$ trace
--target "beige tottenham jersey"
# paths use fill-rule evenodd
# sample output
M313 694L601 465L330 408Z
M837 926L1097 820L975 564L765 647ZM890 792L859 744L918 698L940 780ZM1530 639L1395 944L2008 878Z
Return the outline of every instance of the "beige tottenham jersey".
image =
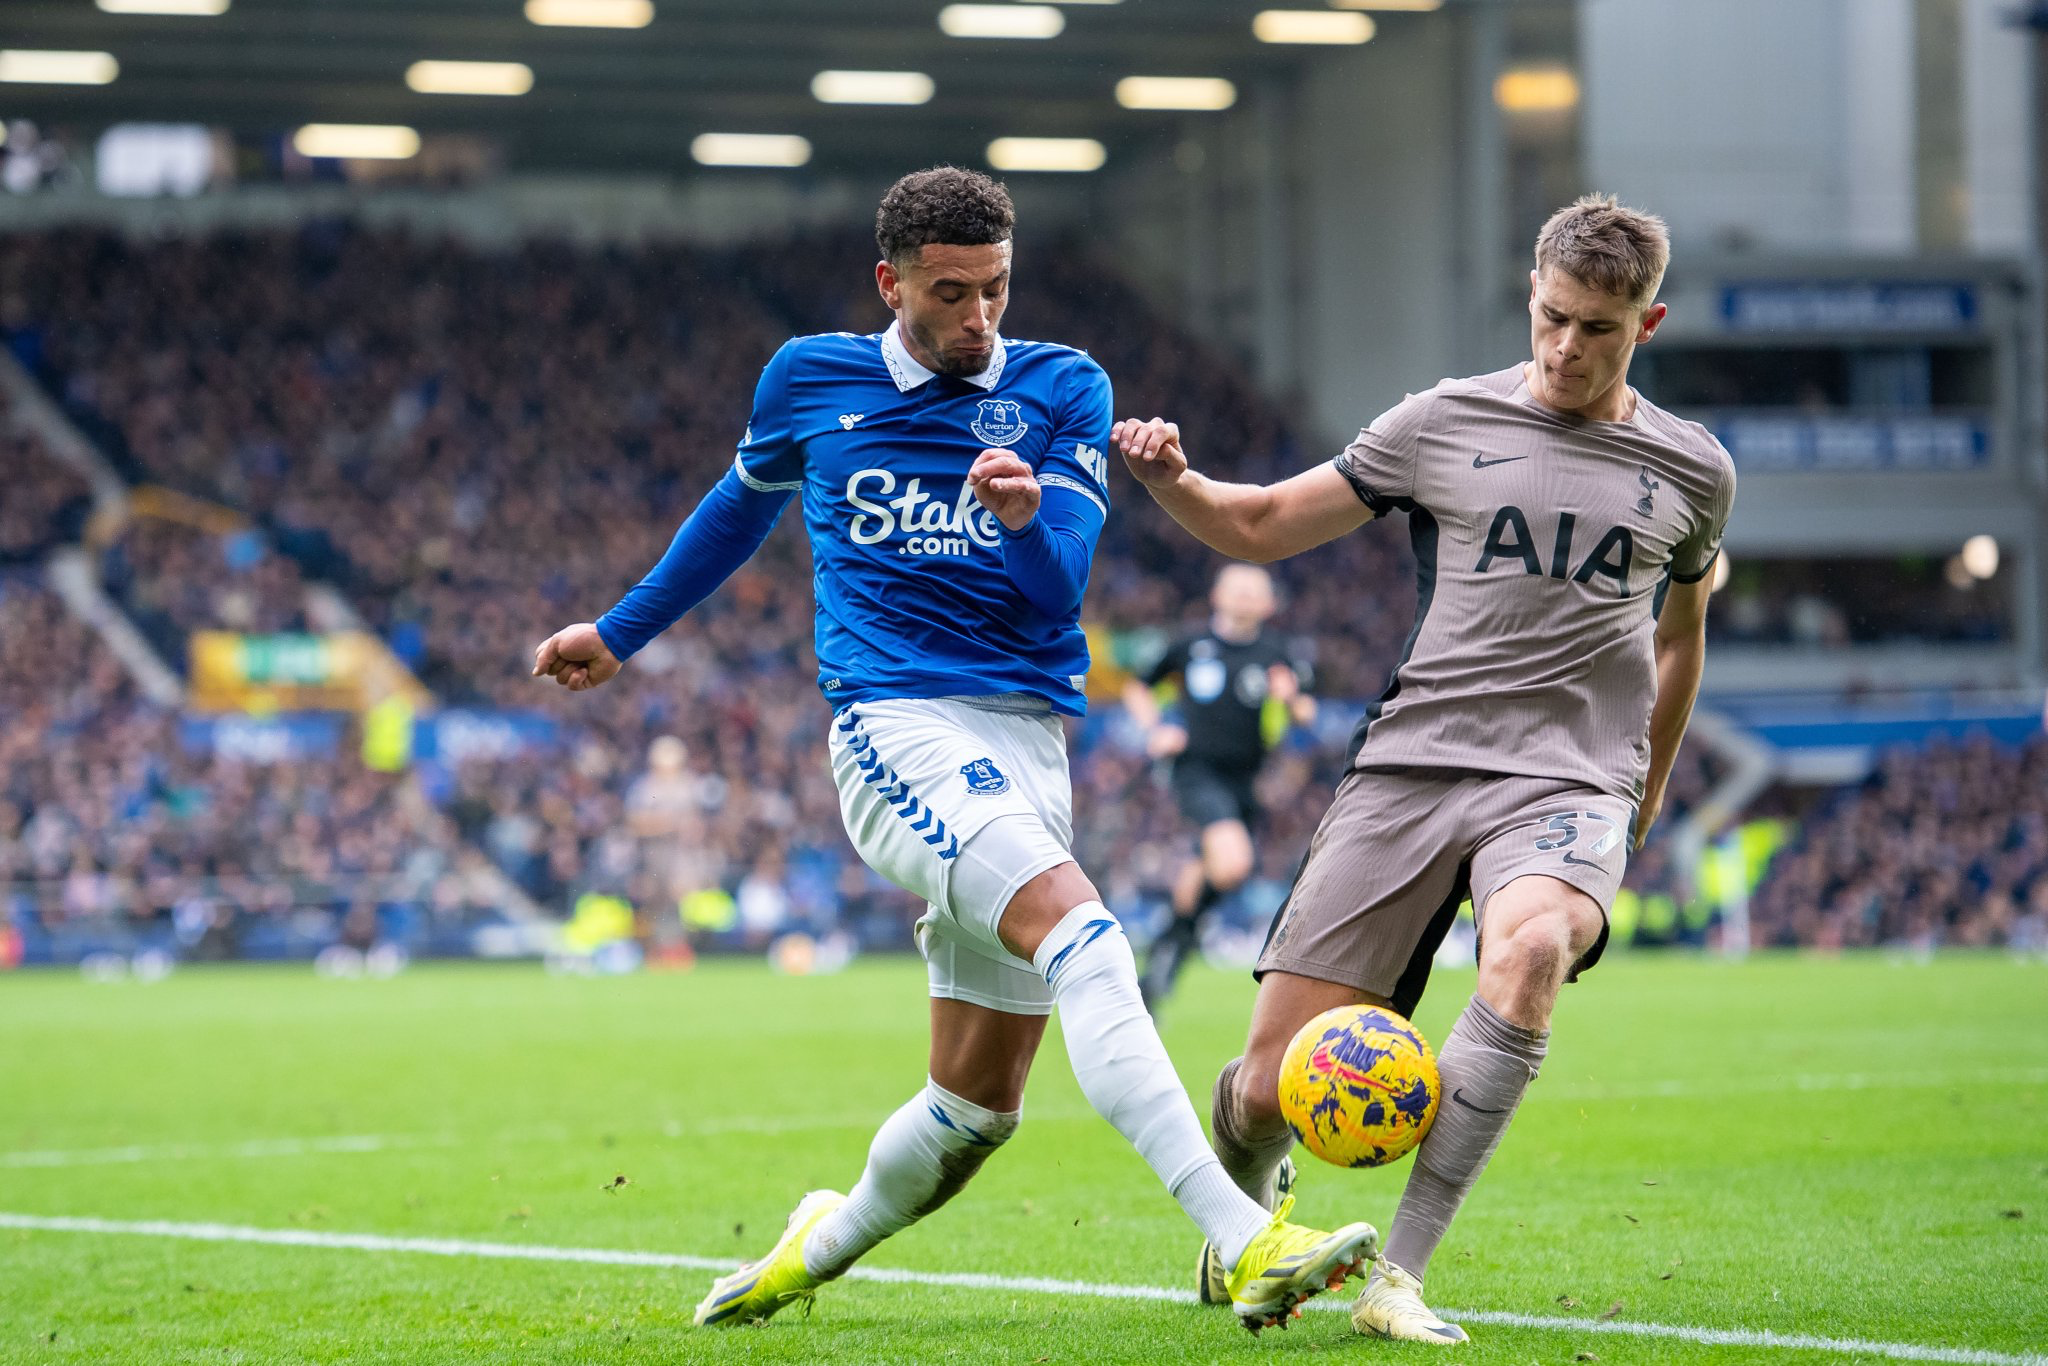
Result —
M1418 565L1419 604L1403 658L1358 732L1355 765L1470 769L1576 781L1636 803L1641 797L1649 761L1648 725L1655 693L1654 621L1670 581L1694 583L1712 568L1735 492L1734 468L1724 448L1704 429L1640 400L1629 422L1588 421L1547 410L1532 397L1520 366L1489 375L1446 381L1391 408L1336 459L1336 466L1375 514L1406 509Z

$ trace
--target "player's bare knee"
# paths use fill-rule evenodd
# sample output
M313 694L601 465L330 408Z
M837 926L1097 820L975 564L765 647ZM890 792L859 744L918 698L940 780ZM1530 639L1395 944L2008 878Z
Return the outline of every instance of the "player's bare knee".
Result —
M997 932L1005 947L1027 961L1033 957L1044 939L1074 907L1101 900L1098 890L1076 863L1070 861L1049 868L1028 880L1009 900L1001 914Z
M1599 908L1587 898L1577 893L1528 910L1498 934L1488 934L1483 950L1482 972L1491 978L1533 988L1555 990L1563 981L1572 963L1596 942L1601 922Z
M1558 943L1569 961L1574 961L1594 945L1604 924L1604 916L1599 906L1590 897L1576 889L1562 889L1525 923L1544 939Z
M1569 965L1568 946L1561 932L1562 927L1532 921L1526 922L1502 942L1490 942L1486 946L1482 972L1489 977L1522 986L1537 986L1561 982Z

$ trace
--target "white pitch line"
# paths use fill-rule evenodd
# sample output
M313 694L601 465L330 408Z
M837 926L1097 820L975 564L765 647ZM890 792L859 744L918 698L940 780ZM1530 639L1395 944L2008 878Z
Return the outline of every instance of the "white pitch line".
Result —
M260 1228L212 1223L113 1220L0 1212L0 1227L37 1231L146 1236L190 1240L513 1260L643 1266L694 1270L727 1270L734 1260L667 1253ZM2048 1366L2048 1356L1739 1329L1724 1329L1618 1320L1578 1319L1497 1311L1443 1310L1449 1319L1538 1330L1669 1339L1708 1345L1818 1351L1967 1366ZM936 1273L856 1266L847 1273L849 1279L1011 1292L1182 1303L1196 1302L1189 1289L966 1273ZM1332 1298L1311 1302L1314 1308L1342 1311L1348 1306Z
M1952 1348L1739 1329L1731 1330L1619 1320L1578 1320L1549 1316L1535 1316L1503 1311L1469 1311L1439 1310L1452 1320L1472 1323L1683 1340L1701 1345L1763 1347L1790 1350L1807 1350L1920 1362L1957 1363L1961 1366L2043 1366L2048 1357L2030 1354L2016 1355L1977 1349ZM1312 1307L1343 1308L1347 1306L1316 1301Z

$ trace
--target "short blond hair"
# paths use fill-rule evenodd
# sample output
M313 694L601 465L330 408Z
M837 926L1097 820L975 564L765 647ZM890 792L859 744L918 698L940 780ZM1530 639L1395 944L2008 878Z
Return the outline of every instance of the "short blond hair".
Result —
M1668 225L1657 216L1622 206L1614 195L1586 194L1552 215L1543 226L1534 245L1538 273L1553 265L1587 286L1624 297L1635 307L1647 307L1655 298L1670 258Z

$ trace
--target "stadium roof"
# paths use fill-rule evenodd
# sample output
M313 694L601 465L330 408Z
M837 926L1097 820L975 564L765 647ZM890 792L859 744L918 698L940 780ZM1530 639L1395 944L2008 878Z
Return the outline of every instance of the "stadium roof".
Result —
M489 134L517 169L665 170L689 165L691 140L702 132L795 133L813 141L817 164L835 169L900 168L906 154L978 164L993 137L1095 137L1112 150L1179 133L1186 115L1119 108L1117 81L1131 75L1227 77L1248 100L1258 82L1286 78L1338 48L1259 42L1252 21L1261 10L1286 4L1338 14L1334 0L1069 0L1054 7L1064 31L1046 41L952 37L939 28L944 0L653 0L653 21L640 28L544 27L525 17L522 0L233 0L213 18L106 11L171 2L206 10L222 0L9 0L0 47L112 53L120 74L107 85L0 84L0 115L93 128L119 121L198 122L257 136L319 122L405 124L422 131ZM532 91L514 98L418 93L407 87L407 68L419 60L518 62L532 69ZM935 88L928 103L910 106L827 105L812 96L811 82L821 70L925 72ZM1403 13L1431 0L1369 0L1381 25L1441 22L1442 15Z

